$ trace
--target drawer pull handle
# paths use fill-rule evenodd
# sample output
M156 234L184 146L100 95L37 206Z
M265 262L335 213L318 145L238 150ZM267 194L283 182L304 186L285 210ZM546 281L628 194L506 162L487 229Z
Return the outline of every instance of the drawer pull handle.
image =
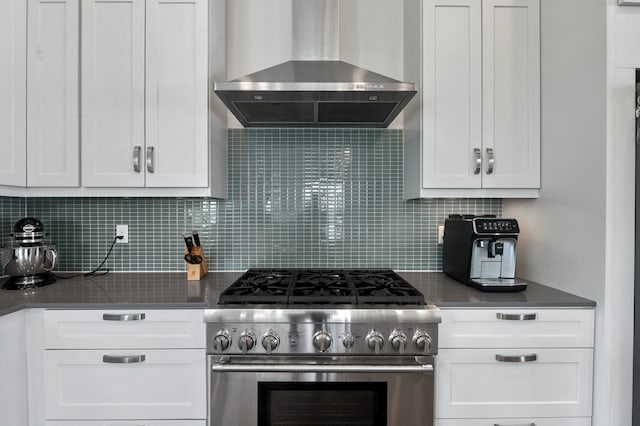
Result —
M500 320L505 320L524 321L537 320L537 313L523 314L500 313L496 313L496 318Z
M519 355L512 356L496 354L495 357L496 361L501 362L523 363L528 362L532 362L537 360L537 354Z
M531 422L531 423L522 424L521 426L536 426L535 423ZM520 426L518 425L508 425L494 424L494 426Z
M124 356L103 355L103 363L126 364L141 363L145 361L146 355L142 354L144 355Z
M108 321L138 321L143 320L147 317L145 313L127 314L108 314L104 313L103 316L103 320Z

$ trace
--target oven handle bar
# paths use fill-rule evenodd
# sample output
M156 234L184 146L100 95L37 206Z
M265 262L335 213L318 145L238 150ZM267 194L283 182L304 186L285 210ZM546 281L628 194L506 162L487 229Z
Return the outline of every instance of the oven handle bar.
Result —
M212 371L217 372L285 372L308 373L324 373L328 372L347 373L432 373L434 369L433 364L405 365L315 365L291 364L212 364Z

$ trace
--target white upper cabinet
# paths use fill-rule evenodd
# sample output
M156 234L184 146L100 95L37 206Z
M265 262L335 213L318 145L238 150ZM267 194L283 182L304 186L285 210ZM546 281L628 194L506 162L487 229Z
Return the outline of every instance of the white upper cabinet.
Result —
M26 14L26 3L22 0L0 0L0 94L0 154L0 185L25 186L26 182L26 34L25 30Z
M419 82L419 93L405 111L405 197L535 197L540 184L540 94L539 0L405 0L405 80Z
M83 4L82 37L83 185L93 187L208 187L208 17L206 0L177 0L173 1L151 0L91 0Z
M0 76L3 96L0 102L0 179L0 185L24 187L77 187L79 183L78 49L79 13L78 0L30 0L26 1L2 0L0 4Z
M146 45L146 161L155 170L151 174L147 165L146 185L156 187L206 187L208 183L208 96L207 53L208 45L207 0L147 0L146 27L147 38Z
M27 33L27 182L27 186L79 187L79 82L78 77L79 55L79 9L78 0L28 0Z
M485 154L492 149L494 154L494 173L488 173L490 157L485 157L486 165L482 176L483 186L489 188L540 188L540 23L539 0L483 0L483 29L482 33L483 53L483 147Z
M83 2L81 31L82 75L82 182L84 186L127 187L144 186L144 92L145 64L144 60L145 38L145 0L89 0Z

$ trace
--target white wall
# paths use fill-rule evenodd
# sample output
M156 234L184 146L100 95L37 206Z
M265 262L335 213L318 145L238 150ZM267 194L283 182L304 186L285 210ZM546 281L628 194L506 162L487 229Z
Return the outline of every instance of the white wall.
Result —
M618 23L616 18L621 12L628 18L626 11L616 5L614 0L563 0L542 0L542 188L539 200L523 201L504 201L504 214L520 218L523 230L519 243L518 275L593 299L598 303L596 314L596 340L593 426L631 426L631 380L633 301L633 209L634 161L632 108L633 102L632 72L617 69L612 62L617 46L612 36ZM640 16L635 10L632 22L640 28Z

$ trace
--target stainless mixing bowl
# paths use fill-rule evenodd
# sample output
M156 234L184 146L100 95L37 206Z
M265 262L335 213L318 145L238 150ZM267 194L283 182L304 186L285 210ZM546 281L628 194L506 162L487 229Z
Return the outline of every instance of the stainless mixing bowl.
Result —
M49 245L40 245L42 246L22 247L16 247L8 248L9 252L8 261L4 267L4 273L16 277L31 276L41 274L51 271L55 267L57 255L55 246Z

